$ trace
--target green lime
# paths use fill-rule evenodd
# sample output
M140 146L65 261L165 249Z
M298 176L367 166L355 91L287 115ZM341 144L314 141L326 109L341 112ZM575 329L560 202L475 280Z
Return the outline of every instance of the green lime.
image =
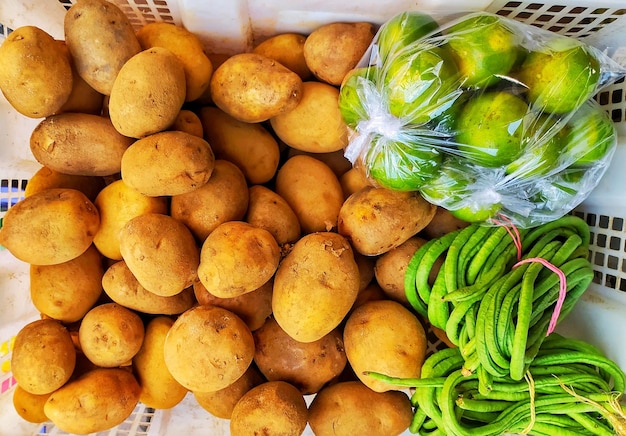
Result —
M519 71L518 78L527 88L528 99L537 110L558 114L563 114L577 109L585 101L592 97L599 83L601 70L599 61L591 49L581 42L572 38L557 36L543 44L539 50L531 51L527 56Z
M372 178L383 187L400 191L416 191L426 182L435 176L442 161L442 155L435 147L420 144L414 139L408 142L381 137L377 137L373 142L370 149L372 153L368 153L366 165Z
M457 131L456 140L459 150L472 162L487 167L496 167L507 165L519 157L523 149L522 140L524 129L524 121L529 116L528 106L523 99L505 91L489 91L480 94L468 101L461 111L457 120Z
M377 38L377 43L379 50L379 54L383 63L384 61L408 45L436 31L439 27L436 21L430 15L415 11L407 11L396 15L381 26Z
M521 37L516 31L507 25L505 19L489 13L477 13L450 27L446 32L448 44L464 80L464 86L472 88L481 88L493 85L509 72L516 63L520 50Z
M369 102L373 102L380 101L379 93L376 89L376 75L379 67L371 66L351 70L344 79L340 89L339 100L339 106L340 112L345 122L349 127L354 128L361 121L369 118L371 109Z
M423 125L450 107L462 92L459 86L458 71L454 62L445 48L426 43L419 43L411 46L389 61L384 70L384 86L387 96L389 112L393 115L411 124Z

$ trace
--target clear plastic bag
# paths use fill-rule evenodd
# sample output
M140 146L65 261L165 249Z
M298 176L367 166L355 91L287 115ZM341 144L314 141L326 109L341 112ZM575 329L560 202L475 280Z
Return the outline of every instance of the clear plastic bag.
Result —
M593 98L598 91L626 75L626 70L601 51L580 41L487 12L467 14L441 25L430 16L416 12L405 12L384 23L358 67L346 76L340 91L340 109L352 133L344 155L376 185L397 190L418 191L428 200L451 211L455 216L469 221L493 224L507 218L519 227L533 227L563 216L583 201L595 187L608 166L617 143L614 123Z

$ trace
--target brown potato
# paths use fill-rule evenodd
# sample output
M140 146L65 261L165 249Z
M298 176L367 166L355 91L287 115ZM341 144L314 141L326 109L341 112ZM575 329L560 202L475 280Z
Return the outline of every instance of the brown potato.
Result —
M63 174L90 176L110 176L120 172L122 157L134 140L122 135L114 128L109 119L97 115L69 112L51 116L41 121L31 133L30 146L33 156L39 163Z
M141 47L135 35L134 30L127 17L117 5L105 0L82 0L75 4L66 12L64 20L64 30L65 40L79 75L94 89L104 95L109 95L118 74L123 65L133 56L141 51ZM92 35L99 35L95 39Z
M351 436L355 435L384 436L403 434L408 428L413 418L412 404L406 393L398 391L392 391L381 393L373 391L359 381L347 381L328 386L318 393L311 403L309 409L309 423L315 435L322 436Z
M370 301L381 300L389 299L385 293L378 283L373 281L364 288L360 290L356 300L351 309L350 313L362 305Z
M262 124L248 123L237 120L218 108L212 107L203 107L200 111L199 116L202 122L205 138L210 144L217 158L227 160L237 165L243 172L249 184L263 184L269 182L275 175L279 164L280 154L278 143L272 135Z
M343 148L332 152L307 152L293 148L289 148L287 156L288 158L294 156L294 155L305 154L320 160L330 167L338 178L341 178L341 176L352 168L351 162L345 157Z
M345 200L354 193L368 186L372 186L372 184L363 173L363 171L357 168L351 168L342 175L339 180L343 190Z
M255 340L255 350L254 361L261 372L269 381L283 380L298 388L303 395L316 393L326 384L341 374L347 362L343 344L342 334L339 329L335 329L318 340L307 343L298 342L289 336L274 319L270 317L262 327L252 333Z
M3 218L3 225L0 229L0 244L10 251L15 257L27 263L38 265L54 265L74 259L86 251L92 243L100 222L98 210L82 192L72 189L58 188L43 191L25 198L9 209Z
M182 109L179 113L173 123L169 130L176 130L183 131L198 137L203 138L203 129L201 121L198 115L194 112L190 110L186 109Z
M0 46L0 90L12 107L21 114L31 118L43 118L58 112L68 99L71 93L73 80L71 67L69 58L63 48L59 46L52 36L42 29L35 26L21 26L11 32Z
M78 190L84 193L90 201L94 201L99 193L105 186L105 182L103 177L95 176L81 176L64 174L47 167L43 166L32 175L29 180L24 191L24 196L27 197L43 190L55 188L70 188Z
M241 221L229 221L218 226L206 239L201 247L200 263L198 267L198 278L209 292L220 298L232 298L256 290L271 279L277 269L280 259L280 248L274 238L268 231Z
M433 239L441 237L446 234L470 225L471 224L456 217L448 210L442 207L438 206L435 215L428 225L421 231L426 239Z
M107 368L123 366L128 364L141 348L145 334L144 324L140 317L134 312L116 303L104 303L89 310L82 320L79 329L79 341L81 350L90 361L98 366Z
M88 434L108 430L124 422L131 414L139 401L140 387L132 373L128 370L117 368L98 368L88 372L81 377L68 383L51 395L46 402L44 409L45 413L56 427L65 432L79 434Z
M236 119L244 122L253 123L263 122L277 115L291 111L299 102L302 95L302 80L297 74L271 58L255 53L240 53L228 58L215 70L210 83L211 96L216 106Z
M172 375L181 385L194 392L213 392L224 388L233 383L244 374L252 362L254 353L254 342L252 334L244 322L235 314L218 306L207 305L195 307L181 314L174 323L165 339L164 348L165 364Z
M346 239L337 233L319 232L304 236L294 244L291 251L281 262L274 279L274 290L272 302L274 318L289 336L300 342L313 342L328 334L341 323L356 299L359 289L359 274L351 246Z
M154 47L142 51L131 58L123 65L118 74L111 90L108 106L109 115L113 125L120 133L128 137L141 138L166 130L173 124L185 101L186 91L185 72L179 59L170 50L160 47Z
M390 300L375 300L363 304L354 310L347 319L343 333L345 351L349 362L356 375L366 386L377 392L385 392L391 390L402 390L401 386L377 380L364 373L368 371L378 372L392 377L409 378L419 378L427 349L427 340L424 328L416 316L400 303Z
M260 54L275 60L300 76L301 80L308 80L313 76L307 65L304 56L304 45L306 40L306 36L298 33L282 33L270 37L257 45L253 49L253 53Z
M141 389L139 400L147 406L157 409L170 409L182 401L188 391L173 378L166 367L164 357L164 348L165 338L174 322L171 318L164 316L158 316L148 322L145 332L145 336L142 346L132 360L133 369Z
M321 82L307 81L302 84L301 98L296 106L292 110L273 116L270 120L271 126L278 137L287 145L298 150L315 153L329 153L343 149L348 143L348 130L340 112L338 104L339 90L335 87Z
M14 409L21 418L28 422L35 423L43 423L48 421L48 417L44 414L44 405L51 393L38 395L30 393L23 389L20 385L16 385L13 392L13 397L12 397Z
M60 322L50 319L40 319L29 323L20 329L15 338L11 360L11 369L16 382L26 391L32 394L39 395L48 394L60 388L70 379L76 363L76 352L69 331Z
M215 160L215 156L211 147L204 139L181 131L167 131L154 134L136 141L126 150L121 160L121 176L125 183L145 195L152 196L169 196L178 195L193 191L207 183L213 171Z
M102 286L107 296L114 302L129 309L146 314L159 315L178 315L191 308L196 302L193 290L190 286L179 293L171 296L161 296L148 291L138 282L136 278L128 268L124 261L119 261L109 266L104 274L102 278Z
M304 57L309 68L318 79L335 86L339 86L348 72L355 67L368 48L374 37L374 28L372 24L364 22L347 23L335 22L318 27L308 36L304 46Z
M228 221L243 220L248 206L249 199L247 183L244 174L234 163L218 158L214 163L214 167L208 182L192 192L171 196L170 215L185 224L192 232L201 244L219 225Z
M259 288L247 293L231 298L223 298L217 297L210 293L199 280L194 282L193 289L197 302L201 305L213 305L221 307L231 311L240 317L246 324L251 331L255 331L263 325L272 312L272 304L273 280L271 279Z
M299 219L293 210L285 200L278 194L274 191L262 185L254 185L249 188L249 201L245 221L256 227L264 229L270 232L280 246L289 243L295 242L301 235L301 229Z
M375 273L374 269L377 258L372 256L366 256L355 251L354 252L354 256L359 270L359 274L360 282L359 289L362 290L370 284L375 277Z
M136 217L127 222L120 232L120 250L128 268L144 288L150 292L165 297L176 295L192 285L197 276L197 270L200 260L200 254L194 238L190 230L182 223L167 215L152 213L147 213Z
M55 265L30 265L30 294L32 302L36 309L46 316L67 323L79 321L91 309L101 296L102 290L102 279L104 272L101 255L93 244L85 252L74 259Z
M241 397L233 409L230 420L230 432L232 436L238 436L263 434L280 435L299 435L303 433L307 423L308 411L304 398L295 387L286 382L280 381L270 381L261 384L251 389Z
M432 219L436 211L436 206L426 201L417 192L404 192L372 187L367 187L350 196L342 205L338 219L338 232L348 238L355 249L362 254L372 256L380 255L398 246L423 229Z
M296 155L286 161L278 172L275 187L276 193L286 200L298 218L303 233L311 233L319 231L329 231L336 228L338 216L343 203L343 193L337 177L329 167L319 160L307 155Z

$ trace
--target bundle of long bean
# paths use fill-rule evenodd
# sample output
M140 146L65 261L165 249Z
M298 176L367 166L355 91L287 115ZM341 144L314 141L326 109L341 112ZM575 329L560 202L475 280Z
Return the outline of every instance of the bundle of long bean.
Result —
M626 377L618 365L603 355L594 347L582 341L565 338L554 332L543 341L534 360L529 366L523 381L515 381L508 376L494 377L491 391L486 396L479 391L477 374L469 374L463 369L464 359L458 348L449 348L436 352L425 360L420 379L398 379L375 373L369 375L396 385L410 387L415 389L411 399L415 409L410 431L419 435L440 436L486 436L506 434L525 434L559 436L598 435L607 436L626 434L626 417L618 399L626 386Z
M546 336L553 328L556 321L566 316L593 279L593 270L587 258L590 234L588 225L580 218L569 215L532 229L517 229L519 239L505 226L488 227L474 224L430 241L418 250L409 263L405 277L405 291L410 304L433 325L445 331L450 341L459 347L466 373L477 372L481 392L485 394L490 390L492 379L507 374L517 381L522 380ZM431 287L427 278L442 255L444 260Z

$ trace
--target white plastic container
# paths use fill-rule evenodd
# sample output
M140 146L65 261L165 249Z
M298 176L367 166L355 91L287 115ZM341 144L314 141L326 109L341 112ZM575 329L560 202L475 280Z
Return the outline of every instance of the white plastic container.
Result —
M230 0L221 2L206 0L110 0L120 6L136 27L151 21L165 21L184 26L198 35L210 52L230 54L247 50L270 35L290 31L307 33L325 23L341 21L367 21L379 24L399 12L412 9L430 13L441 19L460 13L485 10L583 40L605 51L626 67L626 10L623 0L554 0L546 2L487 0L401 0L375 1L353 0ZM593 234L590 258L596 274L594 282L559 330L564 334L584 339L596 345L626 370L626 336L621 334L626 323L626 154L626 83L622 80L599 94L597 98L616 123L620 139L612 164L596 189L574 212L588 221ZM12 341L20 327L39 316L29 299L28 267L0 248L0 435L65 435L53 426L26 424L13 410L11 398L15 383L10 370ZM0 217L21 198L28 179L39 167L31 156L28 141L31 131L39 121L20 116L0 95ZM213 418L196 404L189 394L182 404L169 411L155 411L140 404L126 423L102 435L228 435L228 421ZM75 0L0 0L0 42L14 29L24 25L39 26L58 39L63 39L63 16ZM439 345L433 340L432 347Z

